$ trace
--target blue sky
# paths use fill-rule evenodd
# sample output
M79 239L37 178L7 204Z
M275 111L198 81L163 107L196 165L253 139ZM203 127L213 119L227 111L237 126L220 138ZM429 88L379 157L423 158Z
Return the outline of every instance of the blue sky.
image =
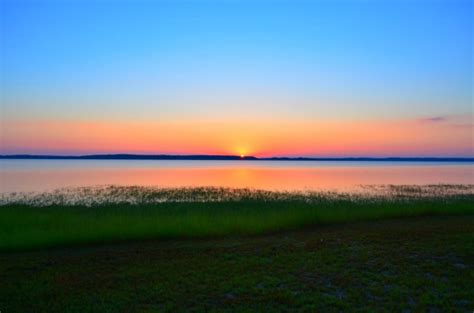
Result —
M399 118L413 119L472 114L473 83L472 1L462 1L191 1L21 1L3 0L1 4L1 104L3 121L44 120L170 121L179 119L268 117L269 113L276 118L351 120Z

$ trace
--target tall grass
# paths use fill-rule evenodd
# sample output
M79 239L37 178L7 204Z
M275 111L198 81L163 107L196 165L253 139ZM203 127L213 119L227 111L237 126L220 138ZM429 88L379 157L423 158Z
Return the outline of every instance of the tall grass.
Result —
M404 216L443 214L474 214L474 199L473 186L434 185L421 187L411 186L389 186L374 188L378 191L358 194L327 192L273 192L242 189L204 188L160 189L133 187L109 187L71 190L40 194L18 194L3 196L0 208L0 250L15 249L134 239L192 237L235 235L249 235L321 224Z

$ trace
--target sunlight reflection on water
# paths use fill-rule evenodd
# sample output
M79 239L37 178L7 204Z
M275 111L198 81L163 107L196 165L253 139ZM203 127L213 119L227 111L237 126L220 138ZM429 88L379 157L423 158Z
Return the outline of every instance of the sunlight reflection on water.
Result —
M333 162L307 161L303 162L283 161L198 161L116 160L0 160L0 187L2 193L9 192L46 191L59 188L107 185L127 185L169 187L198 186L214 186L236 188L250 188L272 190L334 190L349 191L356 190L361 185L402 184L412 185L437 184L474 184L474 164L469 163L401 162Z

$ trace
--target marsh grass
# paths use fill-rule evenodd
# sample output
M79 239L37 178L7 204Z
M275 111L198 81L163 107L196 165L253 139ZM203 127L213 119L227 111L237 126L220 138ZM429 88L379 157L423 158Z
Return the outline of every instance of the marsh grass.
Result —
M368 186L365 193L312 192L280 192L248 189L204 188L159 189L150 187L123 187L111 186L91 188L63 189L49 193L31 194L16 193L2 196L0 210L0 249L3 250L154 238L201 237L235 235L252 235L322 224L407 216L449 214L473 214L474 185L431 185L427 186Z

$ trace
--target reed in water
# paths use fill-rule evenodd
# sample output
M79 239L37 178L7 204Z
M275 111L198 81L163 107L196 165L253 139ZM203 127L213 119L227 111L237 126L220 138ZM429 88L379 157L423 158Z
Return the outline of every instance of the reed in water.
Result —
M244 189L212 188L193 188L163 189L148 187L126 187L110 186L90 188L63 189L47 193L32 194L15 193L2 196L0 210L0 249L13 249L91 243L153 238L168 238L240 235L252 235L324 224L407 216L473 214L474 210L472 205L474 198L474 185L430 185L426 186L366 186L361 193L341 193L328 191L284 192Z

